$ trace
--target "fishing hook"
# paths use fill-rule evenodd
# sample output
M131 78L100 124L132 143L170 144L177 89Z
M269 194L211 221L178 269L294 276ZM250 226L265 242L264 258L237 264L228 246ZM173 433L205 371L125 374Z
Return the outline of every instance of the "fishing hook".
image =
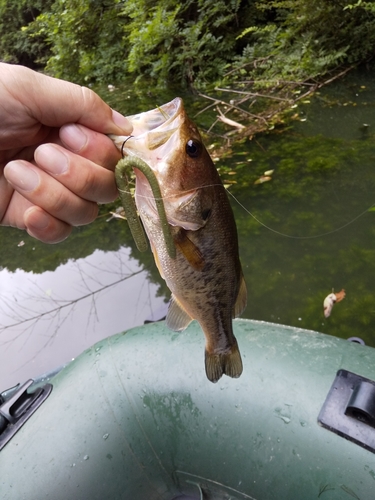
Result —
M171 258L175 258L176 254L176 250L170 228L167 218L159 185L156 177L149 165L139 158L135 157L127 157L120 159L115 168L115 177L116 183L123 206L130 230L139 251L146 251L148 245L144 230L137 214L136 206L129 190L129 185L128 176L131 169L136 168L142 172L146 177L151 187L160 221L168 254ZM126 141L124 141L121 150L122 150Z
M123 150L126 143L129 139L135 137L131 135L127 137L123 142L121 148L121 155L123 159L124 157L124 152Z

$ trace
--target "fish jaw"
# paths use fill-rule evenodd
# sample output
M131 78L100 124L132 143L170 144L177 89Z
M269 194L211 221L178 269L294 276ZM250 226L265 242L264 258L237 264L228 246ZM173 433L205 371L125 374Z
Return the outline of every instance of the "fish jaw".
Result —
M184 113L184 109L182 99L177 97L172 101L152 110L127 117L133 127L133 131L131 136L110 136L114 143L124 156L135 156L140 158L148 164L154 172L162 171L166 164L164 159L173 148L174 144L178 138L178 132Z

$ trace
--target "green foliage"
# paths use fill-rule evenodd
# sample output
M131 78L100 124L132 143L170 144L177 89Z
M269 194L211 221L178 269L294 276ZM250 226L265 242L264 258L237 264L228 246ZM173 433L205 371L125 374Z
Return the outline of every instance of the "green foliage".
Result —
M109 2L93 0L55 0L51 8L45 11L32 23L28 27L27 31L30 37L39 36L45 37L51 48L52 55L47 62L46 70L55 76L81 82L97 80L108 80L120 78L126 73L125 56L125 41L123 40L119 6L119 0Z
M47 61L46 70L56 76L79 82L117 82L132 74L136 79L159 84L171 82L201 88L218 84L232 85L246 78L257 81L261 87L269 87L282 80L302 81L317 78L342 64L350 65L367 59L373 54L375 43L375 2L340 0L262 0L257 3L251 0L187 0L183 2L175 0L37 0L31 4L31 0L0 0L0 56L3 60L31 65Z
M286 80L303 81L320 77L341 64L354 64L372 57L375 44L375 11L373 3L360 1L352 6L348 0L317 0L313 2L306 0L283 1L274 1L260 2L257 7L268 16L266 23L247 27L237 38L247 40L248 44L235 65L241 70L238 74L241 79L245 74L256 80L268 81L273 84L278 80Z
M24 28L31 22L44 10L49 8L54 0L0 0L0 60L12 63L18 63L29 66L34 67L48 55L49 51L43 36L37 36L30 38L27 34Z
M160 84L172 80L186 83L211 81L223 73L227 63L231 61L237 32L236 16L241 2L237 0L212 2L208 0L189 0L183 3L173 0L161 0L157 1L143 0L122 2L119 0L109 3L92 0L55 0L51 8L41 14L28 28L29 36L44 36L51 46L52 56L48 61L46 69L56 76L78 81L119 81L128 73L134 74L138 77L151 79Z
M235 21L241 1L237 0L226 1L220 0L214 3L208 0L189 1L182 3L171 0L161 0L155 3L148 0L141 0L137 2L125 2L123 9L123 13L131 18L131 22L124 28L130 43L129 62L129 71L136 73L139 77L150 76L160 82L168 81L173 74L173 81L196 83L201 86L218 78L223 72L231 58L234 50L236 28Z

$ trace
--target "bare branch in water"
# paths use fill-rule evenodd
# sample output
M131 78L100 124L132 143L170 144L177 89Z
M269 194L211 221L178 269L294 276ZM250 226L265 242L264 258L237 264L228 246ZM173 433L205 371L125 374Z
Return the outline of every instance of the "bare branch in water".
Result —
M39 291L40 295L35 296L28 294L24 294L21 289L17 292L18 298L14 296L10 298L3 296L1 299L2 304L0 307L2 314L15 321L5 325L0 325L0 333L6 330L30 323L34 326L39 321L46 318L52 320L59 316L64 309L71 308L71 313L78 303L88 298L92 298L91 310L90 314L97 316L95 301L95 297L106 290L115 286L143 272L144 268L115 280L108 284L103 285L91 275L90 278L98 283L99 287L94 290L91 289L85 280L85 276L79 266L77 266L82 279L82 283L84 283L88 291L77 298L72 300L60 299L54 299L51 297L46 297L45 293L38 285L34 283L34 287ZM35 311L24 306L24 301L27 299L37 300L41 303L45 302L48 306L46 310L36 313ZM24 329L21 333L9 340L1 343L3 345L10 343L25 332ZM54 307L51 307L51 301ZM26 329L31 328L28 325Z
M292 108L298 102L305 99L321 88L340 78L353 69L355 65L341 71L337 69L329 74L324 81L315 81L311 79L307 81L299 81L278 80L272 81L238 80L234 88L215 88L216 95L211 96L200 93L199 96L212 102L194 115L197 116L214 108L218 114L205 133L226 139L226 143L220 150L229 148L233 142L244 137L252 138L255 134L269 130L283 121L284 112ZM239 73L248 65L244 65L231 71L227 74L232 74L238 71ZM263 94L259 89L262 84L268 90ZM221 98L223 94L228 95L228 99Z

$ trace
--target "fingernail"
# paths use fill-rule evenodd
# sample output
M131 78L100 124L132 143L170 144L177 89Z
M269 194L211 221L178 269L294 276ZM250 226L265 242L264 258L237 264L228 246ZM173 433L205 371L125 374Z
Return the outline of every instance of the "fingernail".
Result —
M128 135L132 132L133 128L133 127L131 123L128 119L118 112L114 110L112 110L112 117L113 121L124 133L124 134Z
M67 171L69 165L67 156L57 147L51 144L43 144L36 149L35 154L35 159L39 166L44 170L50 173L57 175L62 174Z
M26 191L32 191L38 187L40 180L38 173L31 167L26 165L22 162L14 161L7 164L4 170L4 174L9 183L14 187L19 190Z
M66 147L67 146L72 152L80 152L87 143L88 139L82 128L78 125L72 124L63 126L60 130L60 138Z

